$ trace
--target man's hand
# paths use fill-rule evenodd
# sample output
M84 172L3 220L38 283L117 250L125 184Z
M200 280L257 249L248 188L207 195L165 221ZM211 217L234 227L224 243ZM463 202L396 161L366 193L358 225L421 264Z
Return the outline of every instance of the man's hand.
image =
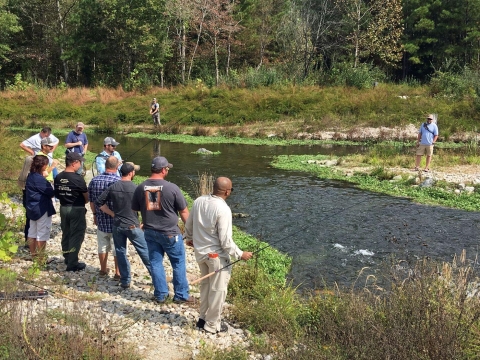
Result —
M250 259L251 257L252 259L253 254L252 252L248 252L244 251L241 257L241 260L245 260L245 261Z
M189 240L185 241L185 244L190 247L193 247L193 240Z

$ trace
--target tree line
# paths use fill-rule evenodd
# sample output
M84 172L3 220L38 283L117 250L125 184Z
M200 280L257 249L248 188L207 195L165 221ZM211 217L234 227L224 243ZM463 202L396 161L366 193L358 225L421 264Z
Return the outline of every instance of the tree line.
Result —
M239 82L262 73L262 82L266 84L279 78L299 83L320 84L331 82L338 73L348 74L357 69L366 69L380 79L425 81L437 71L475 70L480 60L480 1L475 0L198 0L0 0L0 84L2 88L21 80L48 86L122 86L127 89L145 85L175 85L201 81L213 85Z

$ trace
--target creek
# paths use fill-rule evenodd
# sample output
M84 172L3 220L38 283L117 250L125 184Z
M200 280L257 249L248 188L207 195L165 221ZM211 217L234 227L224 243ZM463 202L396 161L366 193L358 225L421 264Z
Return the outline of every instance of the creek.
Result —
M259 146L228 144L209 144L199 145L114 136L120 143L117 149L123 158L142 166L139 175L149 176L150 162L153 157L159 154L166 157L174 166L167 179L175 183L195 198L195 187L199 174L208 173L218 176L226 176L232 179L234 190L228 201L233 213L248 213L248 217L234 219L234 224L246 232L291 255L293 260L290 276L294 284L302 288L319 288L336 283L341 286L362 285L370 274L379 280L389 272L388 267L393 264L408 266L425 257L449 262L465 248L469 260L473 262L478 252L480 224L479 213L417 204L405 198L393 197L360 190L345 182L325 180L303 173L273 169L269 164L274 156L286 154L307 154L344 155L366 150L359 146ZM102 151L104 135L89 134L90 151L98 152ZM214 156L191 154L201 147L222 153Z

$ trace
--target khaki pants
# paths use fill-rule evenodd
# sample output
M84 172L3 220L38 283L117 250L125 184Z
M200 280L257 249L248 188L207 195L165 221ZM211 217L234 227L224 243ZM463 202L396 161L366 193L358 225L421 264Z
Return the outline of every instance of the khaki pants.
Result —
M198 263L202 277L223 267L224 269L209 277L203 280L200 285L200 318L205 320L204 330L214 333L220 330L221 318L222 309L226 298L228 285L231 274L231 267L224 268L226 266L231 263L229 259L217 257L212 259L207 256L203 260Z

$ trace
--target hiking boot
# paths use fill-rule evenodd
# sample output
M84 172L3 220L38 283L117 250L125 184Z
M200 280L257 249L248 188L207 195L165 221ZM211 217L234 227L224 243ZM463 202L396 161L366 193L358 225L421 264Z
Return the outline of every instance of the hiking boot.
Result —
M121 284L119 285L123 288L121 289L126 289L130 288L130 284Z
M217 330L215 333L219 333L228 332L228 325L226 323L222 322L221 322L220 326L220 330ZM208 331L207 329L203 328L203 331L208 332L206 333L215 334L212 332Z
M190 295L188 299L181 299L175 298L172 300L176 303L182 303L193 304L195 303L197 299Z
M204 319L199 318L199 319L196 324L196 327L202 329L204 329L205 321Z
M79 262L75 267L69 268L67 267L66 271L71 272L75 272L84 270L86 268L86 264L84 263Z

